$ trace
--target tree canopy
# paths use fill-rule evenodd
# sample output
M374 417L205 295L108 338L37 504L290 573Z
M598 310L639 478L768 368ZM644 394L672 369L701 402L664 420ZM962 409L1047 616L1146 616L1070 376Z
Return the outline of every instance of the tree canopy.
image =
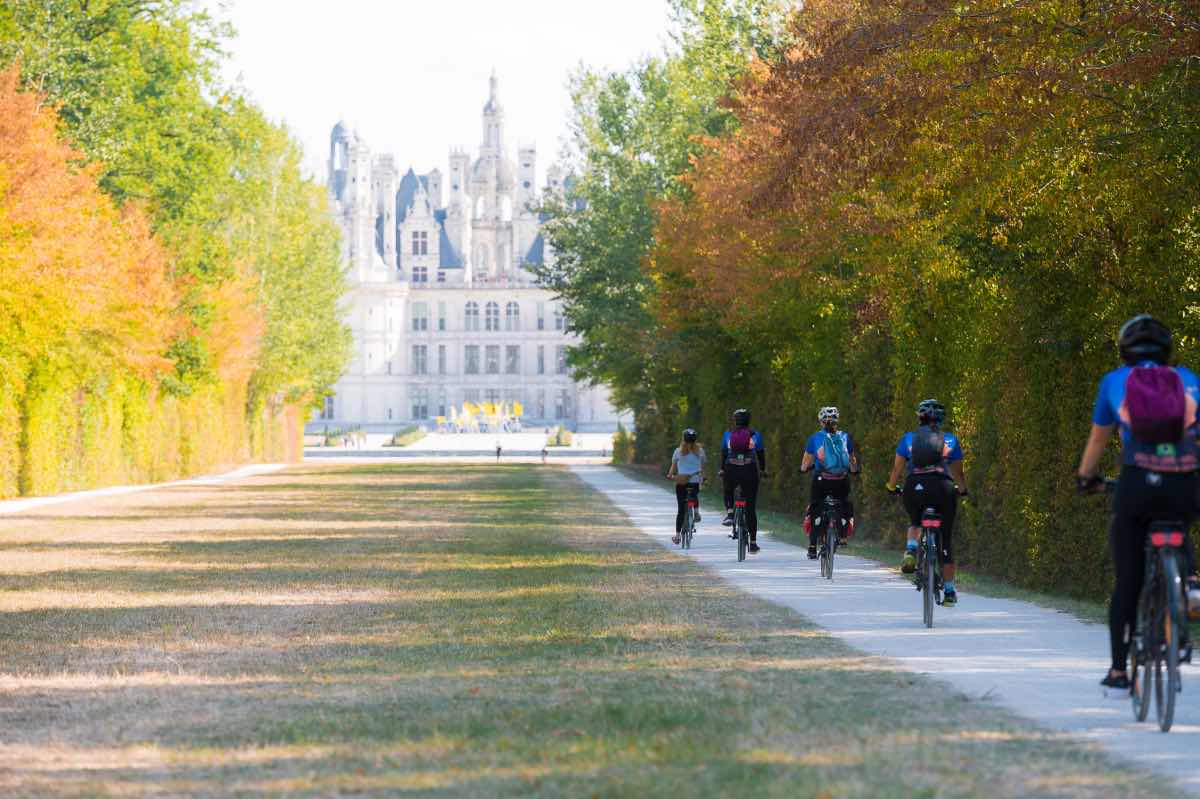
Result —
M1200 52L1200 17L1195 4L1160 0L917 2L813 0L788 14L786 30L716 79L697 85L686 69L670 75L674 93L708 97L716 126L675 127L674 145L687 159L662 160L667 145L609 134L580 140L581 210L568 205L559 229L579 233L555 239L573 308L600 316L610 298L620 299L615 318L631 320L605 359L606 332L580 326L585 342L575 357L586 372L617 382L617 396L637 413L641 457L659 459L684 421L715 437L733 406L751 405L780 467L768 492L795 502L802 488L790 469L820 405L837 404L868 458L867 508L885 515L880 482L897 438L912 422L914 403L928 395L943 399L968 450L967 472L981 498L964 516L964 558L1006 574L1019 562L1025 582L1099 592L1105 584L1101 512L1072 500L1068 482L1086 431L1096 381L1114 362L1113 337L1121 321L1138 311L1155 312L1175 330L1182 360L1196 356L1200 319L1200 273L1196 268L1200 78L1192 63ZM578 130L631 132L656 124L662 112L651 103L619 105L620 115L595 102L577 104ZM600 199L595 183L650 200L646 217ZM610 229L636 241L617 257L598 258L617 238L600 241ZM724 20L771 20L756 9L741 18L725 4ZM688 48L678 45L664 61L686 63ZM641 65L611 79L630 83L646 69ZM637 181L648 163L662 171ZM619 361L605 373L593 366Z
M39 189L13 183L21 173L0 174L0 199L14 223L0 237L0 248L13 268L1 279L7 292L3 316L13 352L27 355L9 362L6 378L33 391L26 404L86 388L102 397L93 351L107 346L130 378L145 383L148 403L156 397L199 398L188 413L200 415L203 403L240 404L249 430L264 411L291 405L311 407L331 389L349 355L350 336L337 307L345 288L337 229L328 211L324 189L301 174L301 150L284 128L272 122L237 88L219 80L223 42L233 33L186 0L12 0L0 6L0 67L7 67L4 101L24 115L6 120L0 163L28 163L31 150L62 174ZM114 243L111 260L88 250L128 238L127 253ZM65 372L49 380L50 355L61 350ZM86 183L94 189L59 201L66 187ZM224 446L254 450L262 443L230 440ZM213 452L208 457L235 460L246 454ZM35 246L30 229L50 235ZM22 219L38 219L39 228L16 225ZM23 440L32 447L27 411ZM66 237L72 229L88 235Z

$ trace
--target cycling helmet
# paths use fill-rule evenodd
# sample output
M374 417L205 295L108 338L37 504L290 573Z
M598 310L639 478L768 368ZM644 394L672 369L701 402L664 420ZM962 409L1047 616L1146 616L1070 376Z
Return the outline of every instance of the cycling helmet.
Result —
M1169 359L1173 349L1172 338L1169 330L1162 322L1147 314L1140 314L1127 321L1120 329L1118 336L1118 344L1120 356L1126 363L1132 365L1148 359L1164 366Z
M839 419L839 412L837 407L833 406L827 406L820 409L818 416L819 421L823 424L830 422L837 422Z
M688 428L683 431L683 440L688 443L696 443L698 436L696 431L692 428Z
M734 424L739 427L744 427L749 425L751 416L750 411L744 408L741 408L734 411L732 416Z
M926 399L919 404L917 410L918 419L921 424L939 424L944 420L945 414L945 409L944 405L935 399Z

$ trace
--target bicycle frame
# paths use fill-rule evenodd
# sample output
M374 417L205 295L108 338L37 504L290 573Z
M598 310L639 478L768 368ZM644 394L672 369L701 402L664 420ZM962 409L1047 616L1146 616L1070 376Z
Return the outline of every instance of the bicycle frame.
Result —
M690 549L695 530L695 517L698 507L698 497L699 485L688 482L686 489L686 512L685 516L684 527L681 538L681 544L683 549Z
M930 629L933 625L933 610L935 605L940 605L942 601L942 566L937 539L942 520L933 508L926 508L921 518L921 530L918 549L918 563L914 582L917 588L923 595L923 620L926 627Z
M748 529L746 525L745 518L747 504L746 500L742 498L740 485L734 489L734 534L737 540L737 546L738 562L745 560L748 543Z
M1138 602L1131 644L1132 670L1131 702L1135 720L1145 721L1152 698L1156 707L1156 717L1161 730L1166 733L1172 727L1176 696L1182 689L1179 667L1180 662L1190 662L1192 653L1188 635L1185 589L1181 566L1183 548L1187 542L1184 524L1174 520L1158 519L1151 522L1146 533L1144 579Z
M835 497L826 495L824 499L820 515L813 522L818 531L817 539L820 543L820 553L821 575L827 579L832 579L833 573L833 562L841 526L845 523L845 515L843 503Z

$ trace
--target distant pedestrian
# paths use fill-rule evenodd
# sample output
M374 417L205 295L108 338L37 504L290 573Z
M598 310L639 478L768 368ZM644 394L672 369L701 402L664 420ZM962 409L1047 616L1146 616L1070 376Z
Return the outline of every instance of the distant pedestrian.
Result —
M541 451L541 457L543 465L547 464L548 451L544 447Z
M501 444L497 443L496 448L496 460L498 464L501 458L502 450Z

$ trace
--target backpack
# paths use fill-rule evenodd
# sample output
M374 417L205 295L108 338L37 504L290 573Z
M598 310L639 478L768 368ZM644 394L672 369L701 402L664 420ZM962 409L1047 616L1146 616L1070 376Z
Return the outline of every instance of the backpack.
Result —
M754 431L747 427L739 427L731 431L728 446L729 451L733 453L747 453L753 450L753 441Z
M1125 385L1125 403L1129 418L1132 435L1138 441L1145 444L1174 444L1183 439L1186 402L1182 380L1175 370L1162 366L1133 367Z
M944 456L945 439L942 433L927 426L920 426L913 434L911 450L911 463L914 468L926 468L938 466L943 462Z
M831 434L826 431L824 444L823 471L835 475L842 475L848 473L850 464L846 443L844 435L839 433Z

